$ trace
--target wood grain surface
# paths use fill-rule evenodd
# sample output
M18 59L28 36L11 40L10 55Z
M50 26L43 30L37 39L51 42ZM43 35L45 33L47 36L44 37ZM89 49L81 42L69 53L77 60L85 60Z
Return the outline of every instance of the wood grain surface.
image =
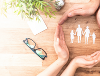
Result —
M66 11L73 5L77 3L87 3L90 1L88 0L65 0L66 3L62 10L57 12L55 16L56 17L55 19L53 18L50 19L49 17L46 18L44 14L41 13L41 15L48 28L48 29L35 36L33 34L31 30L27 24L28 19L24 19L22 20L20 16L18 16L10 11L7 15L8 16L7 18L2 15L0 15L0 76L35 76L39 73L43 71L45 69L57 59L57 56L55 52L53 44L54 39L54 35L57 23L65 11ZM57 76L61 76L60 75L67 66L72 59L77 56L83 55L87 55L100 50L100 30L97 25L95 15L94 15L86 17L78 16L77 16L70 18L62 25L65 36L66 46L67 44L70 53L70 57L68 62L62 69ZM86 37L82 36L82 42L78 44L77 37L76 35L75 38L73 45L71 42L70 44L70 34L71 30L74 30L74 33L78 25L79 23L83 29L83 32L86 28L88 25L91 33L91 35L94 31L96 35L97 36L95 45L93 44L91 36L89 39L89 44L85 44L85 38ZM23 40L26 38L31 38L37 43L37 47L41 47L42 48L47 52L48 56L44 61L43 61L30 50L23 42ZM90 69L88 69L78 68L75 74L75 76L100 76L100 63L94 67ZM53 9L55 10L54 6Z

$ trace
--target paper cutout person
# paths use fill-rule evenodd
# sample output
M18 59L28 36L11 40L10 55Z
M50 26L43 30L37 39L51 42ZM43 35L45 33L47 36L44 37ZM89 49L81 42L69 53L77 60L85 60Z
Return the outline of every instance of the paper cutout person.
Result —
M77 31L78 40L78 43L81 43L81 37L83 32L81 27L80 26L79 24L78 27L76 30L75 35Z
M85 31L83 35L85 34L85 44L88 44L88 39L90 35L90 31L88 26L87 26Z
M94 34L90 35L90 31L88 25L86 28L85 32L83 33L82 29L79 24L78 27L76 30L75 35L73 31L73 29L70 34L71 42L72 44L74 40L74 34L75 36L77 32L78 39L78 43L82 43L81 42L82 33L84 36L85 33L85 44L88 44L88 40L89 36L92 36L93 40L93 44L95 44L95 40L96 36L94 32L92 33Z
M73 31L73 29L70 34L71 42L72 44L74 40L74 35L75 35Z
M95 44L95 40L96 36L94 32L93 32L92 36L93 40L93 44Z

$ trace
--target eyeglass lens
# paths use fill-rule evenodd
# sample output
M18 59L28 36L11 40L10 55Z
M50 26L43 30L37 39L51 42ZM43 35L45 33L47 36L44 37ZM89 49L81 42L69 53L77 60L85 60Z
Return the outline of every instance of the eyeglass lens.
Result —
M28 47L33 48L31 49L35 49L36 44L35 43L35 42L30 39L26 39L25 42L26 43ZM33 51L35 51L35 53L36 53L42 58L44 58L46 55L44 51L42 51L44 50L40 48Z

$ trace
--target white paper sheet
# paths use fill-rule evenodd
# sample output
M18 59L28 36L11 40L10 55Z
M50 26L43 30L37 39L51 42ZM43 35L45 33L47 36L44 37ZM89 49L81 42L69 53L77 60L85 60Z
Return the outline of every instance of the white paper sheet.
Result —
M95 44L96 33L95 35L94 31L92 35L90 34L90 30L88 26L87 25L86 29L84 33L82 29L80 26L81 25L78 25L78 29L77 27L75 34L73 30L72 29L70 35L71 43L73 43L75 37L73 36L76 35L78 36L78 43L81 43L81 38L84 34L85 36L85 44L88 44L88 40L91 35L93 39L93 44Z
M31 21L29 21L27 22L34 35L36 35L41 32L47 29L47 28L42 18L39 16L40 21L37 20L36 22L36 19L35 19Z

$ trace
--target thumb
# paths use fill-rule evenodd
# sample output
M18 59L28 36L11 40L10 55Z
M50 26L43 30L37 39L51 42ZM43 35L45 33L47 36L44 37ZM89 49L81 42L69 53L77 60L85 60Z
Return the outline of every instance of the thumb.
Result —
M84 16L85 15L85 11L81 9L76 9L78 10L74 10L70 12L69 11L68 17L74 17L72 16L80 15Z

